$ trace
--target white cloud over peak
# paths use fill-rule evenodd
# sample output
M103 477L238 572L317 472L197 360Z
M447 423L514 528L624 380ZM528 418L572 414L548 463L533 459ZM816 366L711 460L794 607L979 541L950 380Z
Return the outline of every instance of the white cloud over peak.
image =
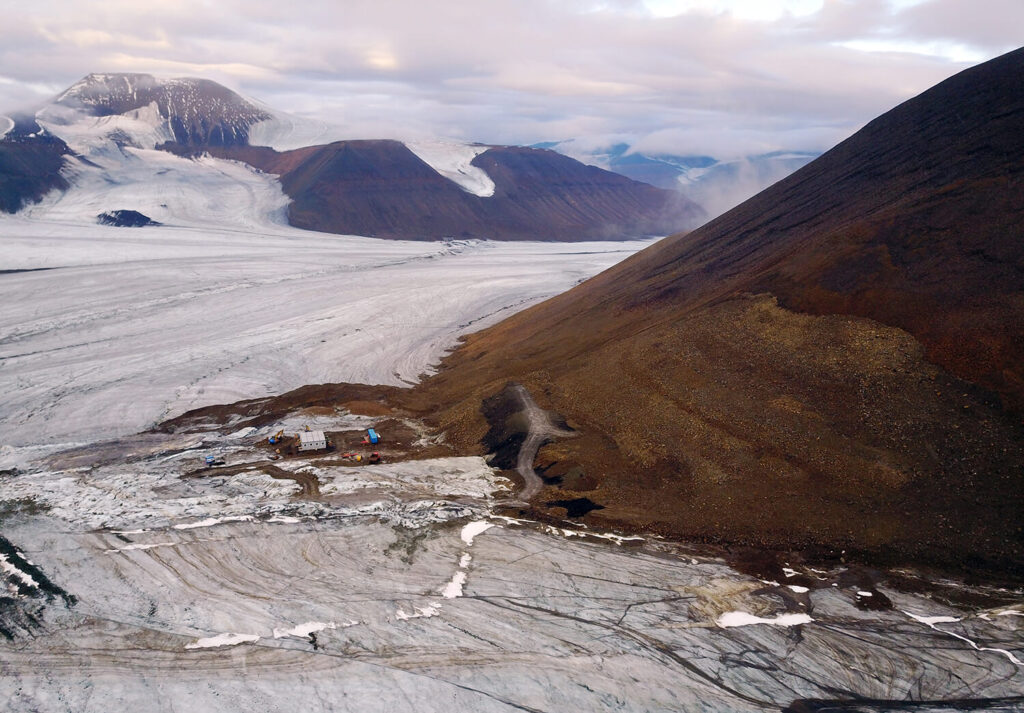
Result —
M230 0L81 1L40 0L7 9L0 33L0 78L0 109L11 110L45 99L90 71L132 71L209 77L279 109L342 124L356 137L450 136L493 143L529 143L575 137L627 135L676 151L776 144L772 136L784 138L792 149L820 149L887 109L973 63L1011 49L1024 22L1024 4L1016 0L522 0L435 0L429 3L393 0L295 0L289 3Z

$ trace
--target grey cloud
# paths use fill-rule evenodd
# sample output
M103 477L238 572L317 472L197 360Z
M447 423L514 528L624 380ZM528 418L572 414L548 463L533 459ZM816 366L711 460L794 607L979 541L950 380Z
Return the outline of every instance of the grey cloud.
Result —
M1005 51L1020 45L1024 23L1024 4L1018 0L930 0L908 8L898 17L898 31L914 38L946 40L989 50Z
M657 19L644 13L641 0L436 0L430 3L375 0L268 2L166 0L69 3L41 0L28 9L14 10L0 34L0 78L0 108L44 99L47 87L64 87L89 71L140 71L208 76L279 109L343 124L355 136L399 137L438 134L495 143L524 143L572 137L631 136L670 151L674 144L688 152L698 143L724 151L729 147L773 145L770 134L794 143L780 148L817 149L831 136L840 138L872 117L964 67L939 57L906 54L881 56L836 45L841 42L903 33L916 40L956 34L955 0L933 0L896 14L885 0L828 0L820 14L770 23L745 22L725 15L693 14ZM964 27L962 41L999 50L1006 30L987 28L983 19ZM1012 14L1016 0L984 0L993 8Z

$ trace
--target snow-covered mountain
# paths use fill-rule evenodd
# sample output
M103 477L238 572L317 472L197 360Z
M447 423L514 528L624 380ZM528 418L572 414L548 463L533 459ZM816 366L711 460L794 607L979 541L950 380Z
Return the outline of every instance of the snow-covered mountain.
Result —
M37 118L59 125L77 123L83 115L97 117L130 116L149 124L169 140L188 145L224 145L247 144L250 126L271 119L272 115L234 92L210 80L193 78L182 78L159 80L149 74L90 74L73 85L37 114Z
M650 154L635 150L627 143L616 143L601 149L586 148L572 140L535 144L539 148L548 148L579 160L661 188L679 191L705 209L709 217L720 215L810 162L820 154L806 151L778 151L729 159L721 159L706 155Z
M31 114L0 122L0 210L59 220L92 221L104 213L130 209L162 224L243 228L282 223L328 232L408 239L478 238L552 240L620 239L669 233L694 226L704 218L703 210L684 197L544 150L438 141L349 141L341 128L281 113L206 79L159 79L147 74L90 74Z

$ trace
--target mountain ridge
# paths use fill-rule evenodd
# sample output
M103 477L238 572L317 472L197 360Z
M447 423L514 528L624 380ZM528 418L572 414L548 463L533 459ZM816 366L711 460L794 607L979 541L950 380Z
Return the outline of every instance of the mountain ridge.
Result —
M705 215L697 205L672 193L573 161L554 152L440 142L338 141L282 151L252 145L251 135L287 145L290 133L300 137L325 136L325 131L261 106L208 79L159 79L147 74L89 74L1 138L0 183L5 194L0 210L14 212L48 198L31 213L92 220L113 210L135 210L170 225L195 219L184 195L206 203L220 194L225 202L244 185L264 182L246 208L255 218L235 217L240 224L281 215L272 183L287 193L285 216L293 227L342 234L359 234L394 239L439 240L454 237L509 240L619 240L665 234L697 224ZM216 170L217 159L239 161L258 170L242 177L235 169ZM150 152L155 149L197 161L171 164ZM87 193L62 205L62 191ZM179 197L172 207L160 197L169 191ZM136 205L131 205L133 182L140 184ZM44 134L57 142L45 149L39 137ZM487 171L496 171L501 177L499 191Z
M280 177L282 187L292 200L288 208L289 222L297 227L326 232L362 234L374 237L428 239L458 238L592 240L659 234L668 226L694 223L701 214L699 208L679 196L569 159L553 152L517 147L487 147L472 160L470 165L483 169L496 186L490 196L475 195L436 171L402 142L387 140L353 140L281 152L264 147L209 147L203 150L217 157L239 160ZM161 148L189 155L195 154L190 148L165 144Z

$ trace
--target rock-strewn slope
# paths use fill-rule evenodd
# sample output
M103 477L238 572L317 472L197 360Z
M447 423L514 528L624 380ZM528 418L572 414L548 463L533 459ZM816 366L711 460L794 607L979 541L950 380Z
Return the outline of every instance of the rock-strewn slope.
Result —
M528 386L542 407L557 410L582 435L544 448L539 457L553 486L540 502L584 496L606 507L587 516L709 540L869 551L876 557L1021 572L1024 444L1020 419L1024 388L1024 49L959 74L884 115L816 161L737 208L690 234L669 238L572 290L472 337L416 395L423 407L444 403L439 419L469 449L487 431L478 405L512 378Z

